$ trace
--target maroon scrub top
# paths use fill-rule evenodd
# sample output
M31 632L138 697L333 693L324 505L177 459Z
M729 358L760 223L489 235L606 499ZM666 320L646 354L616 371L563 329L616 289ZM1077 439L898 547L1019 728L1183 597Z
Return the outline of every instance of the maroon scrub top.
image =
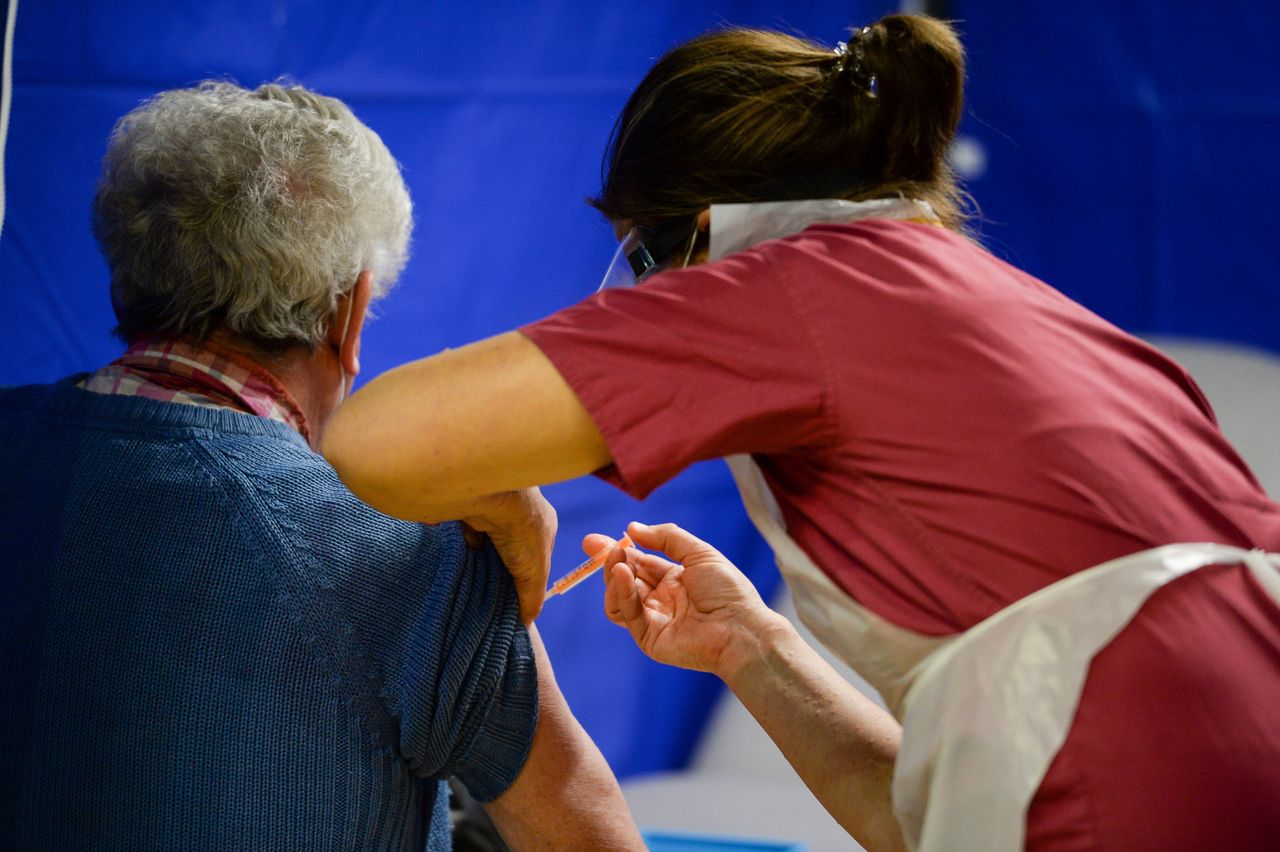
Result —
M1280 511L1222 435L1209 405L1189 375L1169 358L960 235L928 224L875 219L844 225L820 225L696 268L663 273L632 289L606 291L521 329L557 367L587 409L615 460L600 475L640 498L697 460L749 452L761 467L794 539L846 594L894 624L933 636L958 632L1061 577L1126 554L1173 542L1203 541L1280 551Z

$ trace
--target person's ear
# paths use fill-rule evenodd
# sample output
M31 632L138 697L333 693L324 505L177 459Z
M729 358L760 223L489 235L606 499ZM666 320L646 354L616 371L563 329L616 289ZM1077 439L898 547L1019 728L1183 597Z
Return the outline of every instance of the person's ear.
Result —
M344 371L349 378L353 378L359 373L360 365L359 360L361 336L373 292L372 271L363 270L348 293L339 298L334 320L328 331L328 342L336 350Z
M697 230L702 233L709 233L711 213L709 208L705 208L697 214L695 221Z

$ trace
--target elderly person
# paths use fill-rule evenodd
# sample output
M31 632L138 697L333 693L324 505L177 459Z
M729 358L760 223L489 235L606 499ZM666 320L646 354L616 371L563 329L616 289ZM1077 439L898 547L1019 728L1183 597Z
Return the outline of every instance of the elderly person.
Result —
M112 135L94 207L95 231L109 265L124 356L92 374L0 392L0 601L0 676L11 691L0 736L0 834L15 848L433 849L450 847L444 778L456 777L480 800L512 847L629 848L641 845L614 777L563 701L536 632L522 624L512 580L491 543L453 523L433 527L387 518L352 497L313 448L355 375L367 307L392 284L406 260L411 204L395 163L379 139L341 103L296 87L266 85L254 91L212 82L158 95L122 119ZM486 507L459 505L453 515L485 528ZM537 492L521 492L494 505L538 505Z

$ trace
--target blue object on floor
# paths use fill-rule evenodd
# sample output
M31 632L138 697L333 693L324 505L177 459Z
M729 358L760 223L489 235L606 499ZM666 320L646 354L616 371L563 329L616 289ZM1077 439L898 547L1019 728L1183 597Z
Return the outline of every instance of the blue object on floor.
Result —
M809 848L805 843L789 841L740 838L712 835L701 835L678 832L645 830L642 835L650 852L808 852Z

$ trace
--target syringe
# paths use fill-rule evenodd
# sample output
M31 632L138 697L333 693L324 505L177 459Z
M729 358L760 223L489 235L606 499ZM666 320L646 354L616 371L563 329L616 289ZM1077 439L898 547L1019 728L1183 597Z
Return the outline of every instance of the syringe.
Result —
M557 595L563 594L600 569L612 547L604 548L565 574L551 585L545 593L547 598ZM628 535L624 534L615 546L623 548L634 545Z

